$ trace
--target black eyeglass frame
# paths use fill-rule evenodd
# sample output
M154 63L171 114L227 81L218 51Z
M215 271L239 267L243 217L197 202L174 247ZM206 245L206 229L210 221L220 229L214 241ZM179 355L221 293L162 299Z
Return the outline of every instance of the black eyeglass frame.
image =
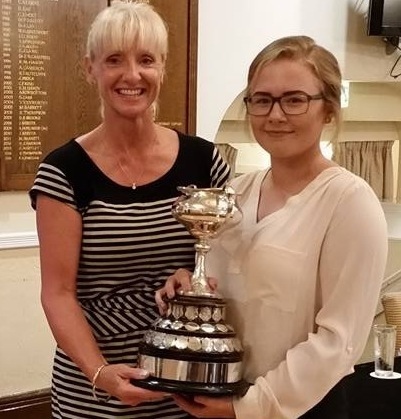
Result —
M261 95L262 96L268 97L272 99L271 107L265 113L261 114L253 114L249 112L248 104L252 97L253 96L247 96L243 98L246 108L247 114L253 116L265 116L269 115L273 108L276 102L279 104L280 108L285 115L291 115L289 116L297 115L301 115L307 113L309 109L310 101L315 100L325 99L325 96L321 93L313 95L310 95L305 92L300 91L298 92L290 92L278 97L269 94ZM284 110L282 105L281 100L286 97L292 96L294 95L301 95L307 98L307 105L306 110L299 113L289 113Z

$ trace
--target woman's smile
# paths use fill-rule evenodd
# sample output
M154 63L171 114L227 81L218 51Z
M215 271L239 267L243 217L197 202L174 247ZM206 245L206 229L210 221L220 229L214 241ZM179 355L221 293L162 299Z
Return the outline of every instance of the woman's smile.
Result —
M140 96L144 93L145 89L141 88L134 89L124 88L117 88L116 90L118 94L125 95L123 96L136 97Z
M293 133L294 131L275 130L268 130L266 131L265 131L268 135L273 137L280 136L285 136Z

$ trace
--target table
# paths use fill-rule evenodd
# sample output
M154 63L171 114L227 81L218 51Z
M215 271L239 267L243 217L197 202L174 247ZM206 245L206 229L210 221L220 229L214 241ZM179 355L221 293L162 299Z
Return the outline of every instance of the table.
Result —
M374 363L370 362L355 366L355 372L345 378L350 411L350 419L401 419L401 379L388 380L374 378L369 375L374 369ZM394 370L401 373L401 357L396 357L395 360Z

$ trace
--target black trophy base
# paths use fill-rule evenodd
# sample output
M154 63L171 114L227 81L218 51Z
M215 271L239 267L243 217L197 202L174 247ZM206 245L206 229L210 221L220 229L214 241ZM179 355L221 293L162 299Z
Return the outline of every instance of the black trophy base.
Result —
M140 380L131 380L131 383L136 386L150 390L155 391L195 396L196 395L202 395L212 397L243 396L247 391L250 385L249 383L243 380L233 383L214 384L208 383L197 383L163 379L155 377L150 377Z

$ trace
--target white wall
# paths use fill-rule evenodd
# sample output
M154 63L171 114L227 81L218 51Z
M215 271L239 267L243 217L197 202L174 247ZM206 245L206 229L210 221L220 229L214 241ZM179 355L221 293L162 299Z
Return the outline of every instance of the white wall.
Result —
M367 37L364 18L369 0L217 0L199 0L199 25L197 115L197 134L212 141L215 137L222 117L237 95L245 87L248 66L257 52L274 39L283 36L303 34L312 37L335 54L340 64L345 79L369 81L391 81L388 73L398 54L397 52L390 56L386 56L384 42L378 37Z

